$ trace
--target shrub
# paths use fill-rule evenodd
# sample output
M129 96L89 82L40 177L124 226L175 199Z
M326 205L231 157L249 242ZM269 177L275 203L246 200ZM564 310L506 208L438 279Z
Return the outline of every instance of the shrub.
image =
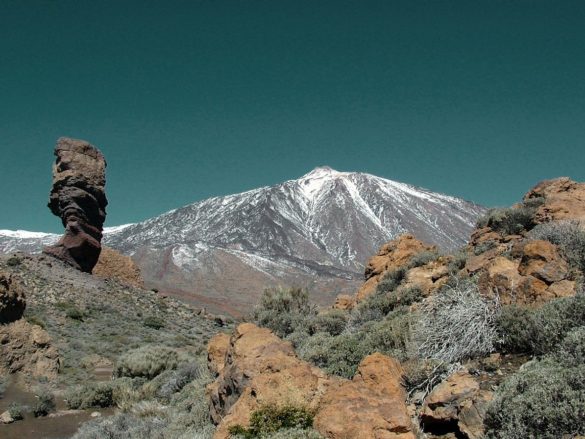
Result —
M151 316L144 318L144 326L152 328L156 330L158 330L165 327L165 324L163 320L157 317Z
M82 424L82 425L72 439L101 439L105 438L112 439L142 439L146 438L153 439L164 439L164 432L168 424L166 420L158 417L146 418L141 418L128 414L123 413L89 422Z
M258 325L271 329L274 333L281 337L285 337L293 332L300 327L306 326L306 320L311 317L317 315L316 308L309 303L309 298L307 290L299 288L266 290L261 298L261 302L254 312L253 317L255 321Z
M46 389L40 389L37 394L37 401L33 409L33 413L35 417L45 416L49 413L54 410L56 406L55 403L54 395Z
M414 329L414 338L418 348L419 355L423 358L431 358L450 363L490 353L494 348L493 344L496 337L495 319L497 314L497 303L490 303L480 295L477 285L472 280L464 281L453 287L449 287L426 299L420 305L420 317Z
M385 274L377 285L376 292L382 293L394 291L402 282L405 279L407 271L405 267L401 267L397 269L392 270Z
M511 235L518 234L523 231L527 231L536 225L534 218L537 208L537 206L531 203L528 205L521 205L517 207L505 208L497 208L489 210L487 214L478 220L477 225L478 228L489 227L495 231L505 235Z
M455 253L449 261L448 266L448 272L453 276L457 275L461 269L462 270L465 267L467 259L467 255L465 251L460 251Z
M74 303L70 301L64 302L58 302L56 305L57 308L62 310L68 318L75 320L82 321L85 316L85 313L77 307Z
M496 321L496 327L499 335L498 340L498 345L501 350L512 353L533 353L534 341L538 338L536 334L537 328L534 319L534 311L527 308L514 305L502 307Z
M407 265L407 269L418 267L425 265L430 262L437 260L440 255L437 251L430 250L432 251L425 251L418 253L411 257Z
M67 393L65 397L68 408L73 409L84 409L98 407L109 407L113 405L113 385L110 381L103 383L92 383L75 389Z
M0 376L0 398L2 398L7 386L7 379L4 377Z
M306 429L312 427L314 415L314 412L304 407L289 405L280 407L272 406L264 406L253 412L250 419L250 425L247 429L239 425L232 426L228 429L231 435L239 435L246 439L261 438L265 435L277 432L281 430L294 428L299 429Z
M378 290L361 302L353 312L350 318L350 326L361 325L370 321L377 321L382 319L389 313L396 309L409 306L422 300L424 296L420 288L416 287L411 287L407 288L400 288L387 292Z
M533 239L545 240L557 245L571 267L576 268L585 274L585 232L578 221L565 220L567 221L556 221L537 225L530 233L530 237Z
M167 401L171 399L174 394L181 391L186 385L195 380L203 377L207 375L206 367L197 362L193 361L182 365L175 371L172 371L171 375L160 387L157 392L156 396Z
M580 328L567 335L563 343L560 354L533 361L522 367L520 371L500 385L492 402L489 406L485 420L488 439L518 439L531 438L554 439L585 434L585 426L583 422L585 402L585 366L582 361L585 350L585 330Z
M25 407L15 402L13 402L9 405L8 410L9 414L15 421L24 419L24 415Z
M179 358L176 350L163 346L158 346L148 345L132 350L120 356L115 368L115 376L120 377L143 377L149 379L153 378L162 372L169 369L174 369L177 367Z
M409 398L416 392L422 393L418 400L422 401L426 395L430 393L434 387L442 382L452 373L456 370L456 368L438 360L428 359L414 359L403 363L404 373L402 377L402 383L408 393Z
M347 323L348 317L348 313L341 310L334 309L317 315L312 319L308 323L309 334L314 334L318 332L325 332L331 335L338 335L342 333Z
M22 263L22 259L18 256L15 255L10 257L6 260L6 264L9 266L13 267L18 266Z

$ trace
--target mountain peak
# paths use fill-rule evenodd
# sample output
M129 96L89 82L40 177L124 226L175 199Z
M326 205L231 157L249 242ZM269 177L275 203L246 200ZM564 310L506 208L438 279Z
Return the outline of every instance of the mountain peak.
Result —
M341 172L335 170L328 166L318 166L311 171L300 178L300 180L329 177L336 175L341 174Z

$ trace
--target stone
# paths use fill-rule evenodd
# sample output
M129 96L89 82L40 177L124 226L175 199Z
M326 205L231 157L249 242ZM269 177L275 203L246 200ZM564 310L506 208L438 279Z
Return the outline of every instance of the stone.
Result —
M219 375L223 369L225 364L225 359L230 343L230 336L225 333L218 333L209 340L207 347L207 355L208 367L211 373L215 376Z
M523 255L519 267L519 273L522 275L530 275L544 282L548 285L566 279L569 274L569 268L567 263L561 257L556 246L548 241L538 240L531 240L524 245L523 250Z
M404 288L416 287L420 289L426 297L444 285L447 281L449 277L448 258L441 257L437 260L428 263L419 267L415 267L407 271L405 282L403 284Z
M544 202L538 209L536 215L536 219L539 223L560 220L585 220L585 183L578 183L566 177L561 177L556 179L541 181L525 195L524 200L529 201L533 199L543 198Z
M139 268L130 257L126 256L111 248L106 246L102 246L98 261L93 269L92 273L97 276L108 279L114 279L128 285L139 288L144 288L144 282Z
M429 251L435 251L437 247L427 245L418 240L412 234L404 234L382 246L376 255L371 258L366 265L365 274L365 282L359 290L356 296L356 302L360 302L376 291L377 285L386 273L406 265L412 257L422 252Z
M341 294L336 297L336 298L335 302L333 306L334 309L347 310L351 310L355 306L355 302L353 297L350 295L345 294Z
M10 424L14 422L15 422L15 420L11 415L9 411L6 411L1 414L0 415L0 424Z
M0 272L0 324L6 324L17 320L21 318L26 307L26 300L23 286L21 280L16 276L8 273Z
M39 378L43 377L49 380L56 379L60 364L58 351L52 344L52 340L47 332L39 326L30 324L24 318L0 327L0 375L5 374L20 373L27 377Z
M106 217L105 173L106 163L103 155L97 148L85 141L66 138L59 138L54 153L57 158L53 168L53 183L48 206L54 215L59 216L66 231L57 244L43 248L43 252L65 262L82 271L91 273L98 260L100 254L103 225Z
M397 360L383 355L378 352L363 359L352 381L347 380L339 381L337 385L330 387L321 399L318 411L314 420L314 428L327 438L338 439L352 438L361 439L416 439L405 401L407 396L401 385L402 368Z
M421 410L420 418L425 430L431 433L435 431L454 433L458 437L470 439L478 439L482 437L484 432L483 421L489 403L493 397L493 391L481 390L478 382L464 369L453 374L446 380L433 389L426 399Z

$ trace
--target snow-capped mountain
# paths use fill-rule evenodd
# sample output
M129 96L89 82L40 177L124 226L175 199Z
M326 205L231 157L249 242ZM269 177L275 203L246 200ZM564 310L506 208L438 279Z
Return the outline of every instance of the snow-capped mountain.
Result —
M324 303L340 292L351 292L362 278L365 262L384 243L402 233L410 232L423 241L437 245L442 250L453 250L466 242L478 216L484 212L485 208L460 199L363 173L339 172L327 167L320 167L299 179L234 195L212 198L177 209L143 222L107 230L103 233L105 244L133 257L142 270L147 285L171 292L235 312L249 307L267 286L296 284L310 286L316 291L327 291L321 297ZM0 233L0 252L22 247ZM45 236L36 239L49 239Z

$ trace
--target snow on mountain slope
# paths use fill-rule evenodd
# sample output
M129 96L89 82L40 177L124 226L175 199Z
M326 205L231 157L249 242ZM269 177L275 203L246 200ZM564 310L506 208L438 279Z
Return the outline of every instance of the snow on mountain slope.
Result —
M212 198L177 209L143 222L104 231L105 244L133 257L141 268L148 285L187 296L191 293L208 301L211 308L226 300L244 309L253 305L265 286L297 284L310 286L320 294L321 301L328 302L336 293L352 291L361 279L366 261L384 243L402 233L409 232L425 242L433 244L444 250L453 250L466 242L478 216L486 210L482 207L459 199L363 173L339 172L327 167L319 167L299 179L234 195ZM0 251L6 251L8 238L0 233Z

